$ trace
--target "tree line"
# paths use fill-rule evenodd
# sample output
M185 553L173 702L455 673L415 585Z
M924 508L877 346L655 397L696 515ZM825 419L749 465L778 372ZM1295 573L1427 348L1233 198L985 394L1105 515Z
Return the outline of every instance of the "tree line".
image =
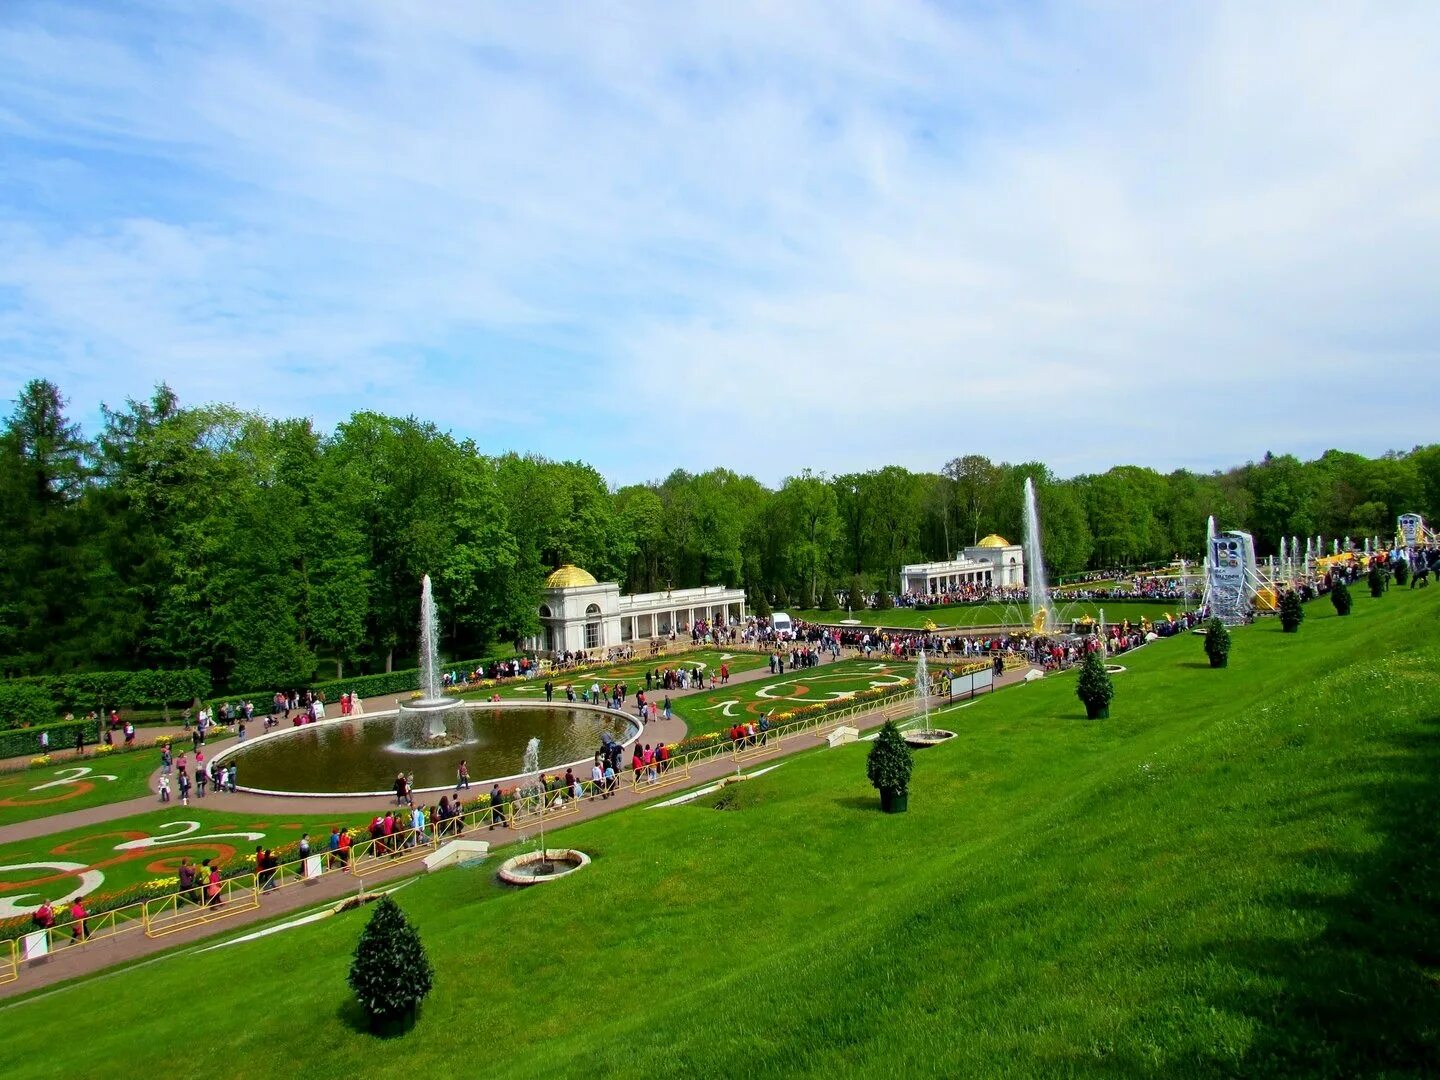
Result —
M1199 556L1207 517L1252 531L1264 555L1283 535L1393 535L1396 514L1413 510L1440 519L1440 444L1371 458L1332 449L1311 462L1280 454L1210 475L1121 465L1099 474L1058 478L1041 462L997 463L977 454L958 456L931 474L893 466L832 476L802 468L775 489L727 469L672 473L662 480L612 489L591 465L510 453L494 457L422 420L359 411L327 433L303 418L273 418L223 405L184 406L167 386L103 413L93 438L69 417L59 387L36 379L22 389L0 435L0 667L6 676L169 666L207 671L217 687L254 688L306 682L317 673L391 670L414 657L419 577L431 574L448 654L473 656L536 632L542 579L567 561L634 592L720 583L743 586L755 608L813 606L837 589L894 589L902 563L948 557L992 531L1019 541L1026 476L1038 486L1047 563L1052 574L1166 561L1178 553Z

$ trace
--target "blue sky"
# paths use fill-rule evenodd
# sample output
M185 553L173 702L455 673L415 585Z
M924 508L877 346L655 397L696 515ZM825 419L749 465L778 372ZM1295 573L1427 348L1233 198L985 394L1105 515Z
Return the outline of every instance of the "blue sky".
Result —
M1439 7L1416 4L955 4L481 5L375 2L51 3L9 0L0 12L0 397L40 374L58 381L82 420L166 380L186 402L225 401L274 415L310 415L326 429L357 408L423 415L495 452L512 449L591 461L617 484L721 464L773 481L806 466L837 472L896 463L931 470L963 452L1051 463L1062 475L1131 463L1211 469L1276 451L1381 450L1434 440L1440 271Z

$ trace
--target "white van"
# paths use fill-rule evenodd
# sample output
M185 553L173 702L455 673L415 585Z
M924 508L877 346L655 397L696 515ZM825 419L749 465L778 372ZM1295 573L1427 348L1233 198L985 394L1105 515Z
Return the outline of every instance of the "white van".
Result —
M771 619L772 628L778 637L793 637L794 625L790 616L786 613L777 611L772 614Z

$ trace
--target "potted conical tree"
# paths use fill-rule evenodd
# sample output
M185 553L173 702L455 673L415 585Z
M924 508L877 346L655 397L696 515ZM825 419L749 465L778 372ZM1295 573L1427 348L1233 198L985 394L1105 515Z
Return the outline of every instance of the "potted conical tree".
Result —
M1385 588L1385 574L1379 565L1375 564L1370 567L1367 577L1367 581L1373 598L1381 597Z
M1302 602L1298 591L1291 589L1285 591L1279 601L1279 615L1283 632L1290 633L1297 633L1305 614Z
M367 1015L371 1032L384 1036L398 1035L410 1029L414 1024L419 1004L432 988L433 970L417 932L391 897L385 896L380 899L357 944L348 978L349 984Z
M1108 706L1113 697L1113 684L1098 651L1089 652L1083 663L1077 686L1077 695L1086 707L1087 718L1092 720L1108 718L1109 713Z
M1211 668L1225 668L1228 664L1228 656L1231 646L1231 635L1228 629L1218 617L1212 617L1207 624L1204 647Z
M902 813L908 809L908 790L913 764L911 750L893 722L886 720L872 746L867 759L867 775L873 786L879 791L882 810L887 813Z
M1338 616L1346 616L1350 613L1353 601L1348 585L1343 581L1336 581L1331 590L1331 600Z

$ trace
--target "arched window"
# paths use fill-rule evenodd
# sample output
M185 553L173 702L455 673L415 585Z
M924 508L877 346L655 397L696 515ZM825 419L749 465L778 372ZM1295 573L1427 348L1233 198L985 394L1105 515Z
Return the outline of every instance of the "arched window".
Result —
M585 639L585 646L587 650L601 647L603 643L601 635L601 624L597 617L601 614L600 606L592 603L586 608Z
M548 618L552 617L552 612L548 605L542 604L539 609L539 614L541 618Z

